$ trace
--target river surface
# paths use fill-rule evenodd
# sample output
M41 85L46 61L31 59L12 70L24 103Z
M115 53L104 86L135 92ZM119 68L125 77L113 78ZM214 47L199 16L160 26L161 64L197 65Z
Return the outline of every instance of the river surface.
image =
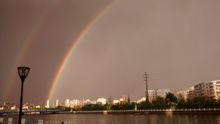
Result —
M56 114L52 115L28 115L24 116L25 120L25 124L42 124L43 121L43 124L220 124L220 115L210 115L201 114L203 115L191 114L173 114L173 115L155 114L138 115L126 114L104 115L102 114ZM9 124L17 124L17 116L2 116L4 117L0 117L0 121L3 121L3 124L8 124L8 120L12 122Z

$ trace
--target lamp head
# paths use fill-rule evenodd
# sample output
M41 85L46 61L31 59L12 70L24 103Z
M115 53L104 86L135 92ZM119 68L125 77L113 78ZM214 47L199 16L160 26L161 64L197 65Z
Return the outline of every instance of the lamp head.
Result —
M25 80L29 73L30 69L29 67L21 66L19 67L17 67L18 73L20 77L20 78L22 81L23 83L24 81Z

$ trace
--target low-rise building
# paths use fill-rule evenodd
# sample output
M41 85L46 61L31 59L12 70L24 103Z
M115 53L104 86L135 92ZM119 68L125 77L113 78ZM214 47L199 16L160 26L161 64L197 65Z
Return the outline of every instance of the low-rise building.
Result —
M100 104L105 105L107 102L106 98L98 98L96 102Z
M169 89L157 89L153 90L148 90L148 94L149 100L150 102L157 98L158 96L161 97L165 98L168 93L171 92Z
M119 104L121 102L119 100L115 99L114 101L113 99L113 104Z
M180 90L175 92L175 96L179 99L182 99L187 100L187 90Z

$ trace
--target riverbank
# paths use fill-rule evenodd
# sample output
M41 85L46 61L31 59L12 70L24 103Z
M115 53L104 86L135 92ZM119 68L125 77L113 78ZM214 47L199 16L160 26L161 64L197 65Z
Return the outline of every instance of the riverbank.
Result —
M107 111L109 110L99 111L66 111L58 112L58 114L220 114L220 109L213 108L209 108L207 109L160 109L144 110L111 110Z
M51 110L41 110L35 111L37 110L31 111L32 110L24 112L25 115L41 115L50 114L105 114L103 115L110 114L219 114L220 116L220 109L218 108L203 108L199 109L158 109L140 110L110 110L86 111L69 111ZM18 112L0 112L0 116L9 115L18 115Z

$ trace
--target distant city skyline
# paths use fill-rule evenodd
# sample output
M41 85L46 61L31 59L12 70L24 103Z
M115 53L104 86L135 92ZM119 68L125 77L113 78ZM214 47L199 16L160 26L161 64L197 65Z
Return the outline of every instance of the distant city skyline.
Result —
M148 92L148 102L153 103L153 101L157 99L163 97L161 98L165 99L169 93L174 94L174 95L177 99L186 101L190 100L194 100L197 98L202 98L206 100L218 101L220 98L220 80L212 80L214 81L205 82L194 84L194 85L187 88L178 90L176 91L172 91L169 89L149 89ZM100 96L95 99L85 98L65 98L53 100L47 99L45 103L40 105L38 104L27 102L23 105L24 110L25 109L30 109L39 108L43 109L56 108L61 106L63 107L67 107L74 108L83 107L84 105L93 104L100 104L102 105L111 104L115 105L123 103L133 103L133 102L137 103L146 102L146 98L144 94L143 95L143 96L139 98L135 98L135 99L128 95L126 97L125 95L119 96L114 96L104 97ZM0 103L0 110L14 110L18 109L18 104L14 103L6 102L2 103Z
M145 95L145 89L144 74L146 71L149 75L148 89L166 89L177 90L180 88L187 88L197 83L220 79L220 59L219 55L220 37L220 23L219 7L220 1L192 0L177 1L173 0L163 1L139 0L135 1L131 0L82 0L63 1L57 0L50 1L40 0L22 0L18 2L5 0L0 0L0 59L0 103L6 101L18 103L20 86L20 80L16 70L17 66L24 65L31 68L30 74L25 82L24 89L24 101L39 104L44 104L49 97L54 100L64 98L89 98L94 99L101 95L102 97L128 95L134 98L139 98Z

